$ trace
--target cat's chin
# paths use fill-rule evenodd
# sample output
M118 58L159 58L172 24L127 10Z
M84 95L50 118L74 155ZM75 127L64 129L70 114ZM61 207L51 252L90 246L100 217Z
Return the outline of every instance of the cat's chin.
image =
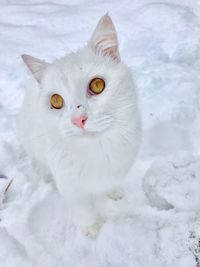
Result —
M91 129L94 127L87 127L87 124L85 128L83 128L73 127L73 126L69 129L65 131L62 131L62 134L64 138L72 137L77 138L84 138L95 137L95 136L97 137L101 135L103 135L109 131L110 127L106 126L107 127L103 127L100 129Z
M87 138L85 139L98 137L104 135L107 131L106 129L99 131L97 131L89 129L77 129L75 130L70 133L70 137L73 138L78 138L82 139ZM63 137L65 138L69 138L69 135L67 133L63 133Z
M69 131L62 131L62 136L64 139L69 138L85 138L94 137L102 133L95 131L93 131L84 129L80 129L78 128L76 129L72 129Z
M80 132L76 132L74 133L74 137L78 137L85 138L95 137L96 135L96 137L102 134L102 132L87 130L83 129L82 131L82 128Z
M97 136L96 137L104 135L108 133L110 128L111 127L105 127L102 129L95 130L91 129L83 129L83 134L81 135L88 137L93 137Z

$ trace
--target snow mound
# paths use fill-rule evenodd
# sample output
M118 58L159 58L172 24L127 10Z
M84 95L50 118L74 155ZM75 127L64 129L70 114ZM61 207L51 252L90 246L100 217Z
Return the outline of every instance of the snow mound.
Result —
M200 200L199 196L200 188L200 159L195 159L191 157L185 157L176 155L176 157L167 158L155 160L147 172L144 178L143 183L143 187L146 194L151 204L156 207L160 209L167 209L174 208L179 211L197 211L200 206Z

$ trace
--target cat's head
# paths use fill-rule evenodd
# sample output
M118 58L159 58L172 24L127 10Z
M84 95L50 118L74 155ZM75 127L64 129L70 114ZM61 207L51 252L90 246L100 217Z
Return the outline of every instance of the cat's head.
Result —
M38 99L38 114L45 119L45 123L55 128L64 136L96 136L109 133L111 131L120 131L124 133L129 130L129 126L134 125L134 116L137 117L135 90L130 72L126 66L121 62L119 54L117 34L111 18L107 15L101 18L87 46L74 53L68 55L61 59L57 60L51 64L45 62L45 61L34 58L28 55L23 55L22 58L34 76L40 88L40 96Z

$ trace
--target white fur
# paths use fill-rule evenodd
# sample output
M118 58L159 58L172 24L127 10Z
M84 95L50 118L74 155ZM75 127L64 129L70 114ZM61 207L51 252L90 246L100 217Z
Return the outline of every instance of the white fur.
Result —
M18 126L19 138L27 153L43 165L51 172L59 191L67 201L68 205L72 207L75 223L84 229L100 220L106 219L102 211L98 211L98 201L104 201L110 192L121 187L125 177L136 157L140 142L140 122L135 87L130 70L122 62L114 61L110 56L95 52L88 46L48 65L44 71L40 83L35 80L30 81L19 117ZM88 83L95 77L102 77L106 84L105 90L99 96L87 96ZM85 131L72 124L70 119L73 114L79 112L75 107L82 104L88 116L85 126ZM58 110L50 108L50 96L55 93L62 95L65 103L62 109Z

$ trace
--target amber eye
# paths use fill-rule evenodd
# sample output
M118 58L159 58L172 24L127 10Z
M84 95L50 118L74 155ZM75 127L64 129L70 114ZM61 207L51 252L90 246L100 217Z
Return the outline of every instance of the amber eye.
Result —
M103 79L99 78L94 78L90 83L89 85L89 89L92 94L98 94L102 93L105 87L105 81Z
M63 106L63 99L61 95L57 94L53 94L51 97L50 103L51 101L51 106L56 109L61 109Z

